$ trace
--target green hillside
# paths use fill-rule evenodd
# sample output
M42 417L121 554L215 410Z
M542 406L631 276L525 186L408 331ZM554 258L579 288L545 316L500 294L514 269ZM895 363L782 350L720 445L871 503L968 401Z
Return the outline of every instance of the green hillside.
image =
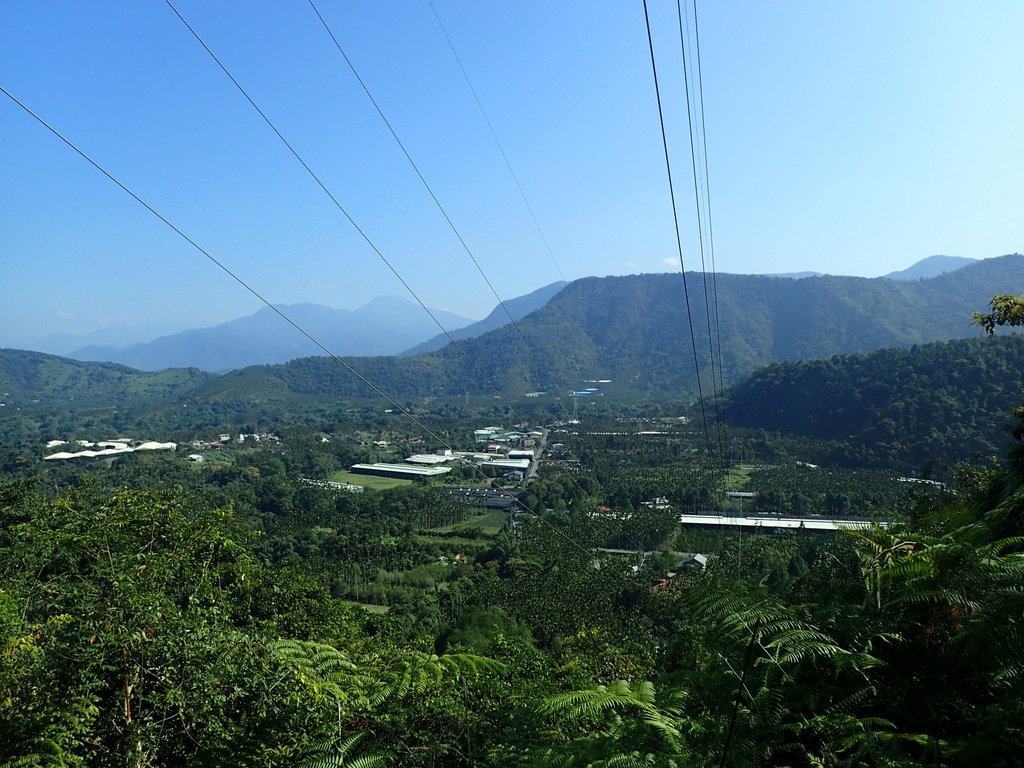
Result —
M568 285L550 303L517 323L527 343L511 325L429 354L403 358L348 358L348 362L368 379L397 397L491 393L483 378L505 393L576 388L583 379L606 378L614 380L608 391L636 395L691 394L695 391L694 342L703 382L711 389L708 314L719 319L723 378L727 385L772 362L825 357L976 335L979 331L970 325L970 313L985 306L992 295L1024 287L1024 256L1012 255L979 262L934 278L910 282L876 279L823 276L799 280L755 275L719 275L707 292L717 286L717 312L709 312L701 274L688 274L694 337L691 343L681 277L673 274L580 279ZM371 391L335 361L325 358L308 358L281 365L249 369L211 384L210 397L249 397L250 387L261 393L272 380L275 393L364 397Z
M1008 443L1009 410L1024 401L1024 337L1011 335L997 337L933 343L905 349L887 349L868 354L839 356L821 360L779 363L761 369L730 391L724 417L733 425L804 435L811 438L847 443L849 456L881 463L920 463L934 458L967 459L976 454L999 455Z
M721 339L721 365L725 384L734 383L761 366L780 361L811 359L976 335L969 313L985 306L992 295L1024 287L1024 256L1012 255L979 262L936 278L914 281L821 276L799 280L756 275L721 275L707 285L708 295L717 287L717 311L705 304L705 284L700 274L688 274L694 337L692 343L680 276L671 274L580 279L568 285L546 305L517 323L527 343L510 325L431 353L407 357L346 358L349 366L394 398L494 394L489 384L503 393L519 394L535 390L567 392L586 379L612 379L608 394L632 396L690 395L696 392L694 349L706 392L711 386L708 316L719 319L714 348ZM188 368L146 374L113 364L81 363L42 354L7 350L0 357L0 392L10 401L117 403L127 398L149 402L187 395L200 401L286 404L297 398L374 396L374 392L337 361L324 357L301 358L286 364L249 367L218 378Z
M118 364L82 362L36 352L0 348L0 394L7 408L16 408L26 404L65 405L74 402L88 405L129 403L136 404L157 403L178 397L216 377L195 369L172 369L157 373L143 373Z

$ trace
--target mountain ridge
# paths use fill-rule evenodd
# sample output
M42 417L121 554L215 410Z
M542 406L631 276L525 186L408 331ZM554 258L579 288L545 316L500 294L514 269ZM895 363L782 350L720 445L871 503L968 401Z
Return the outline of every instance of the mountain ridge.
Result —
M77 337L70 334L51 334L26 347L75 359L117 362L143 371L192 366L220 372L250 365L279 363L303 356L321 354L323 350L276 318L271 310L265 307L250 315L205 328L191 328L128 344L111 343L110 339L137 337L138 329L129 334L125 328L104 329ZM336 310L308 302L280 306L333 353L343 356L402 355L408 356L439 350L452 340L469 339L508 324L509 313L515 322L544 306L568 284L561 280L504 302L504 308L498 304L484 320L474 322L440 310L432 311L448 332L437 334L437 326L415 305L402 297L380 296L355 310ZM921 280L971 264L976 260L958 257L930 256L903 270L883 276L889 280ZM764 276L790 280L829 277L812 271ZM92 338L97 343L75 344Z
M4 410L9 412L30 404L57 405L64 407L73 402L83 405L123 403L128 401L157 403L171 401L191 393L195 388L212 380L214 376L194 368L181 368L158 372L143 372L116 363L84 361L33 351L4 348L0 350L0 392Z
M614 379L609 390L651 395L660 393L695 394L696 369L710 391L713 377L705 317L709 314L702 291L691 291L694 336L691 341L679 274L577 279L561 290L549 303L517 323L532 348L527 350L515 329L506 326L437 351L413 357L358 358L349 362L373 382L388 382L400 396L490 393L490 387L481 381L479 370L502 392L569 389L585 379ZM1024 286L1024 256L1015 254L980 261L949 274L917 281L825 276L797 280L747 275L717 275L717 315L721 320L722 353L720 381L729 384L766 363L865 352L980 334L970 322L970 312L986 306L992 295ZM303 358L282 366L271 366L252 373L235 372L238 377L271 377L293 392L369 395L368 389L330 360ZM226 379L210 384L224 398Z
M802 279L726 274L717 276L718 304L712 316L720 317L720 334L708 335L703 291L692 291L693 337L691 341L679 274L579 279L561 289L545 306L527 315L517 324L531 345L527 349L514 328L505 326L443 349L415 356L348 357L346 363L394 397L445 396L492 392L480 373L499 391L510 394L536 391L565 392L587 379L613 379L603 390L615 396L695 395L695 370L700 370L706 397L713 389L712 382L731 384L764 364L866 352L981 334L970 322L970 312L985 307L993 294L1018 291L1024 284L1024 256L1015 254L976 262L957 271L918 281L825 276ZM247 367L223 376L197 380L193 397L215 401L255 401L268 392L278 399L300 396L369 396L374 393L329 357L305 356L286 363ZM721 360L712 372L709 345L721 335ZM103 367L92 369L101 380L105 375Z
M978 260L965 257L960 257L941 255L934 255L925 258L905 269L892 272L882 276L884 279L897 280L915 280L926 279L957 270L976 262Z
M323 352L310 339L281 319L274 309L263 307L252 314L206 328L188 330L122 348L86 347L66 355L71 359L113 362L148 371L188 367L218 372L260 364L272 364ZM378 354L395 354L427 336L436 325L417 305L399 297L381 296L356 310L334 309L310 302L276 306L280 310L333 353L340 356L360 356ZM473 321L442 310L432 310L432 314L446 327L461 327Z
M557 281L522 296L503 301L504 308L499 304L483 320L450 332L451 338L457 340L470 338L498 328L509 322L509 318L514 321L518 321L531 312L544 306L561 290L567 285L568 281ZM448 335L440 334L401 353L404 357L439 350L450 342Z

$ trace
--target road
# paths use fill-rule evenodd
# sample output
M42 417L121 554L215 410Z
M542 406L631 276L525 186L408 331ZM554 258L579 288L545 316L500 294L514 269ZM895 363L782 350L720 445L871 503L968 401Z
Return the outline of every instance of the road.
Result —
M545 449L549 431L545 428L538 447L535 453L534 459L524 479L523 484L524 488L535 478Z

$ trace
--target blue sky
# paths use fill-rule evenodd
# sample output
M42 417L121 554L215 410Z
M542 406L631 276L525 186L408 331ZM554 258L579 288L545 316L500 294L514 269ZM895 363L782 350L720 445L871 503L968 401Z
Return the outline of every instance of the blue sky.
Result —
M1024 4L1013 2L721 2L698 5L716 264L720 272L771 273L808 270L875 277L936 253L985 258L1023 250L1024 106ZM162 1L83 2L0 3L0 83L276 304L306 301L353 309L377 295L408 294L250 107ZM641 1L434 1L566 277L678 270ZM0 94L0 194L0 343L18 345L46 333L153 324L166 329L213 324L257 310L258 302ZM494 297L427 195L305 0L252 2L177 0L176 5L426 304L479 319L494 306ZM426 0L319 2L318 6L502 298L512 298L560 278L558 271L528 215ZM688 270L700 267L675 5L650 0Z

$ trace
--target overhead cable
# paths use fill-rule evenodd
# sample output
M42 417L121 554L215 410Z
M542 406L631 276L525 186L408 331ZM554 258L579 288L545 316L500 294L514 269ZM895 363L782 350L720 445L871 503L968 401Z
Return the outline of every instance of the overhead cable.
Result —
M467 85L487 126L501 156L533 222L561 279L566 279L557 259L528 199L516 173L513 168L505 150L482 103L448 32L432 0L428 0L429 4Z
M525 345L534 353L533 347L527 339L465 240L412 157L363 79L342 47L337 37L320 12L313 0L308 0L310 6L341 56L361 87L431 198L499 304Z
M456 226L378 103L313 0L307 0L310 6L341 56L413 169L431 198L509 319L511 324L533 357L539 368L541 361L540 356L524 334L519 325L506 306ZM493 137L542 237L561 276L561 271L528 202L508 159L466 73L436 10L431 1L431 6L445 36L490 130ZM554 384L556 399L561 400L558 384ZM570 475L570 479L582 491L578 481Z
M408 410L327 347L286 313L272 303L259 291L157 210L44 119L0 84L0 91L26 113L118 187L192 247L322 351L330 358L390 405L402 415L409 419L426 434L439 443L453 450L451 445ZM491 485L497 490L512 498L521 506L580 550L586 552L590 551L571 538L562 530L545 519L491 480Z
M394 408L408 417L429 435L443 443L440 438L408 411L366 378L344 360L332 352L286 313L272 303L240 276L198 243L102 166L95 160L2 86L0 86L1 92L71 149L173 231L195 249L291 326Z
M368 236L356 223L349 214L282 134L195 30L169 0L165 0L166 3L246 99L348 220L445 334L450 341L477 372L481 378L515 417L521 422L526 420L497 389L461 345L443 326ZM440 202L361 78L314 4L309 0L311 6L387 127L418 175L421 181L493 292L493 287ZM496 296L524 342L532 352L532 347L495 292ZM574 484L582 490L577 480L572 478Z
M719 380L724 388L723 348L721 340L721 327L718 296L712 209L708 163L707 138L705 118L699 28L697 13L697 0L693 0L693 12L698 85L698 99L700 107L700 122L703 151L705 191L705 199L707 211L707 225L712 278L712 289L716 337L718 350Z
M164 0L168 6L244 97L277 136L295 158L362 238L388 268L473 368L484 382L519 420L524 419L498 390L465 350L444 326L368 235L360 226L270 119L173 4L170 0Z
M695 337L693 326L693 320L684 260L678 213L675 196L667 138L656 64L647 0L643 0L646 27L658 112L673 218L678 257L680 265L683 290L698 393L698 397L706 448L710 458L711 452L711 444Z
M676 1L680 43L680 52L682 61L690 146L691 166L693 181L700 258L708 336L709 361L712 378L712 394L716 415L716 427L719 462L724 452L722 436L721 390L725 387L716 373L714 341L715 337L711 315L711 300L708 284L704 240L704 219L701 208L701 191L699 182L698 159L700 148L695 141L693 113L697 104L691 104L691 84L686 42L689 36L689 28L688 23L684 34L682 6L680 0ZM719 345L719 359L722 353Z

